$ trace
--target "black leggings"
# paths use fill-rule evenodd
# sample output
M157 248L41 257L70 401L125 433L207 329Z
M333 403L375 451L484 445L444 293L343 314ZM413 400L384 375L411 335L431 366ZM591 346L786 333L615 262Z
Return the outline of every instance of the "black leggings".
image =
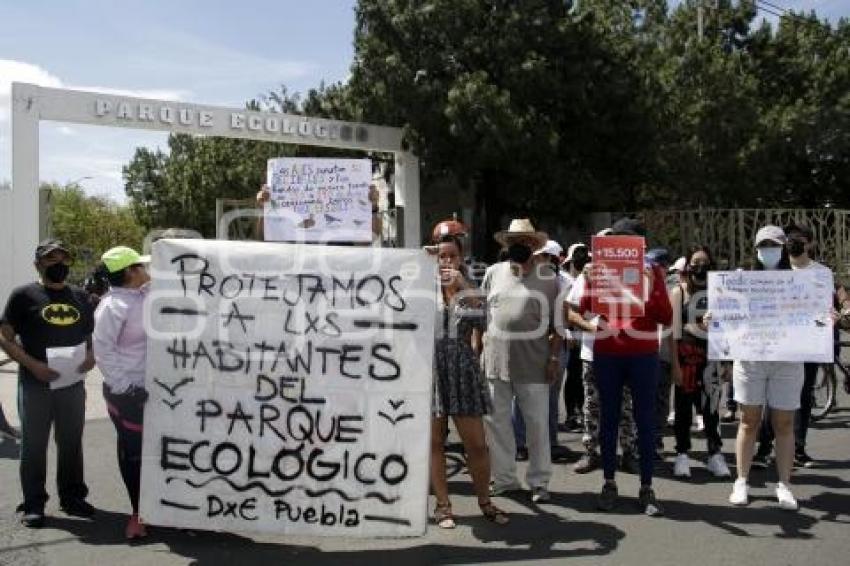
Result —
M141 471L142 437L144 404L148 394L142 389L132 389L125 393L113 395L104 383L103 392L110 417L117 431L117 453L120 472L128 493L134 514L138 514Z
M687 454L691 448L692 409L696 409L697 413L703 417L704 427L707 445L707 452L710 457L719 452L722 446L722 441L719 430L719 414L711 405L711 400L702 389L691 392L685 392L681 387L675 386L675 422L674 427L676 439L676 454Z
M580 417L583 413L584 398L583 365L580 355L581 350L579 346L569 350L569 358L566 370L567 375L564 387L564 400L567 417Z

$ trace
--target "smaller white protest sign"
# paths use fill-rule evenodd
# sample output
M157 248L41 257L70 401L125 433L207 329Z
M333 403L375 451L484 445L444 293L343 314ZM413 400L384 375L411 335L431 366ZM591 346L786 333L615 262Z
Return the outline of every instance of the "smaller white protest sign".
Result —
M267 176L270 198L264 209L264 238L269 241L310 242L372 242L372 204L369 199L369 187L372 177L371 161L367 159L280 158L268 160Z
M833 359L833 329L831 318L833 283L832 273L827 269L809 269L794 271L761 271L711 272L708 279L708 309L711 314L709 330L709 360L810 362L830 363Z

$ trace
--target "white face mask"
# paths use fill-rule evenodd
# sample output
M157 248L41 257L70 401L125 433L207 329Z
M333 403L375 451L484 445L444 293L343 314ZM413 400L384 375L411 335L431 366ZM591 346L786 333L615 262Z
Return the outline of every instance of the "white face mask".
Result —
M782 255L782 248L778 247L773 247L769 248L757 248L757 255L758 259L766 269L775 269L780 263Z

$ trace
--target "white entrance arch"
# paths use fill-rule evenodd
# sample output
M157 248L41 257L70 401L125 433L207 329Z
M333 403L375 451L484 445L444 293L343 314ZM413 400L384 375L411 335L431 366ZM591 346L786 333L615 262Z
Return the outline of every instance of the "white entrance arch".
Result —
M117 96L108 94L41 87L22 83L12 83L12 190L0 190L0 301L8 296L14 286L25 283L33 278L33 254L40 237L39 182L39 124L41 120L153 130L200 135L226 137L392 153L395 161L395 203L403 212L402 245L415 248L420 242L419 163L417 157L402 147L402 129L368 124L347 122L294 115Z

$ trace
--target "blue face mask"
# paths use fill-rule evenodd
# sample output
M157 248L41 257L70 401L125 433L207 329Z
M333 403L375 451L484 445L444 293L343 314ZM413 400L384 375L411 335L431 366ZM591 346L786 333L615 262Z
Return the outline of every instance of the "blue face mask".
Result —
M778 247L773 247L769 248L757 248L757 255L758 259L766 269L775 269L780 263L782 255L782 248Z

